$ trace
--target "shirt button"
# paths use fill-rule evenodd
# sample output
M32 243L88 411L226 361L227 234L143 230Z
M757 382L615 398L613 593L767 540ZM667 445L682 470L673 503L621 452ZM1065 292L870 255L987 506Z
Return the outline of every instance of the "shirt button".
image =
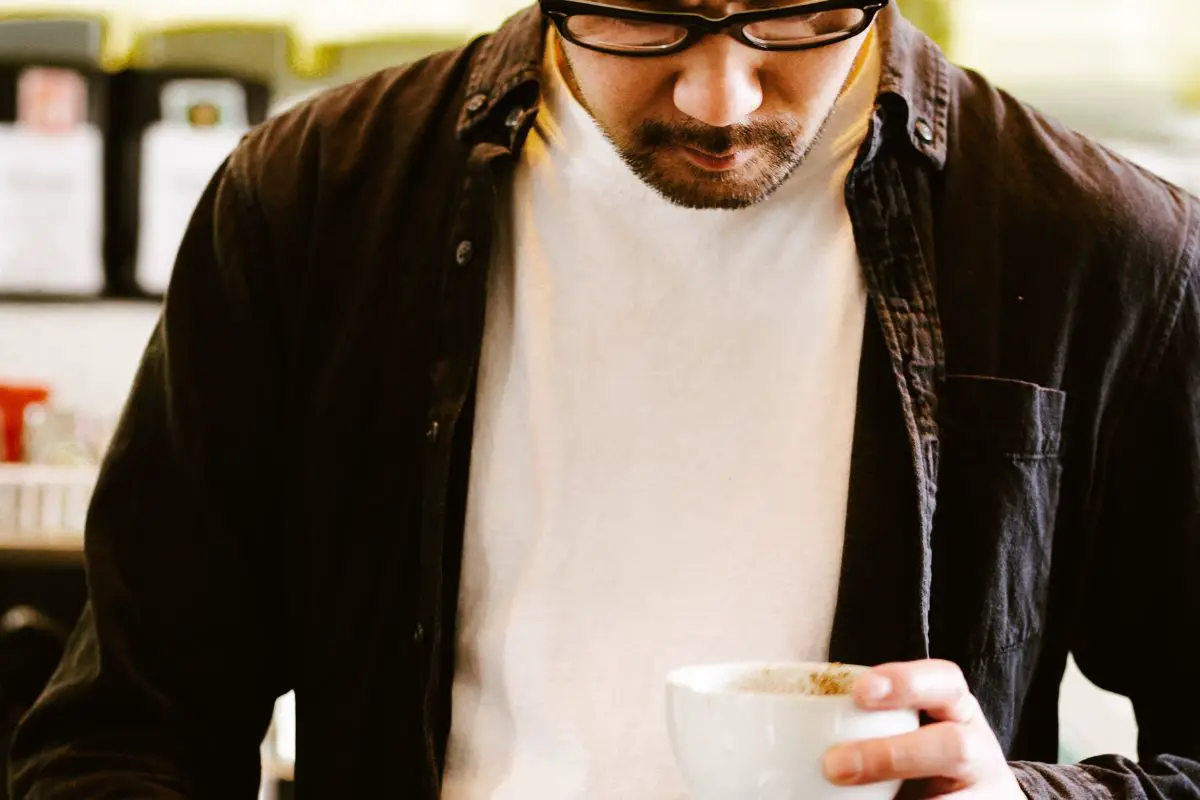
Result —
M458 244L455 255L456 261L459 266L465 266L470 263L474 254L474 250L472 242L468 240L464 240Z
M469 99L466 105L467 112L475 113L481 110L486 104L487 100L486 95L480 94L476 94Z
M437 421L433 421L428 428L426 435L427 440L431 443L434 443L438 440L440 432L440 425Z
M414 643L419 645L423 643L425 639L425 631L424 626L418 623L413 632L413 639Z
M927 120L919 119L915 125L915 131L919 139L926 145L932 144L934 140L934 131L931 125Z

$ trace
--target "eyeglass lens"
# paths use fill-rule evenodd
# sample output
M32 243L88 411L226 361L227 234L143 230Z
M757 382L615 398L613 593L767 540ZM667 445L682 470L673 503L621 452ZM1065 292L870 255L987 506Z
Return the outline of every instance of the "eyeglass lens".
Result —
M747 24L743 30L747 38L764 45L784 46L819 43L840 36L862 24L867 12L857 8L829 10L805 13L804 7L811 4L781 3L777 5L756 5L755 9L794 6L794 14ZM651 20L623 19L600 14L576 14L569 17L566 23L571 36L583 42L611 49L631 51L668 48L678 44L686 38L688 29L683 25ZM617 0L613 7L664 11L669 4L679 10L678 4L662 3L641 3Z

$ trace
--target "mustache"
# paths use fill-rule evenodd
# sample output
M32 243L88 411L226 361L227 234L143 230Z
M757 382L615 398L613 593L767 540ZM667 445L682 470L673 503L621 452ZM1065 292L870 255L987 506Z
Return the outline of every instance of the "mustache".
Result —
M713 154L721 154L736 149L756 147L775 153L785 153L793 148L797 132L793 126L781 121L741 124L720 128L708 126L694 122L679 122L669 123L659 120L645 120L638 127L635 134L640 144L646 149L657 150L672 146L683 146Z

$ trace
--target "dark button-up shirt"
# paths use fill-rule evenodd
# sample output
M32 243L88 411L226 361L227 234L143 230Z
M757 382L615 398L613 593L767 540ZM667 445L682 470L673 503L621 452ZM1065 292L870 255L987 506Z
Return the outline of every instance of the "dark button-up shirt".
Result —
M276 697L294 688L298 706L298 786L305 797L436 797L450 723L456 612L477 367L498 194L506 190L539 99L544 22L533 8L490 37L324 95L255 130L212 181L183 242L170 292L97 486L86 538L90 601L61 668L16 737L12 781L16 798L252 797L259 780L259 747ZM960 664L1031 797L1197 798L1200 794L1200 693L1195 692L1200 562L1200 210L1196 201L955 67L893 10L881 18L885 67L870 130L845 189L870 298L856 425L843 575L831 651L837 660L870 664L935 655ZM1140 723L1141 764L1114 757L1057 767L1057 691L1070 653L1097 684L1131 697Z

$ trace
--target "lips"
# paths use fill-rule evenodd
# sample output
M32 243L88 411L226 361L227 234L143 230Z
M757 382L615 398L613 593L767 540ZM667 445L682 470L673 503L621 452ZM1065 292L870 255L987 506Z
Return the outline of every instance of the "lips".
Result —
M714 171L728 171L740 165L748 155L746 151L735 151L725 154L715 154L681 145L680 149L684 156L694 164L705 170Z

